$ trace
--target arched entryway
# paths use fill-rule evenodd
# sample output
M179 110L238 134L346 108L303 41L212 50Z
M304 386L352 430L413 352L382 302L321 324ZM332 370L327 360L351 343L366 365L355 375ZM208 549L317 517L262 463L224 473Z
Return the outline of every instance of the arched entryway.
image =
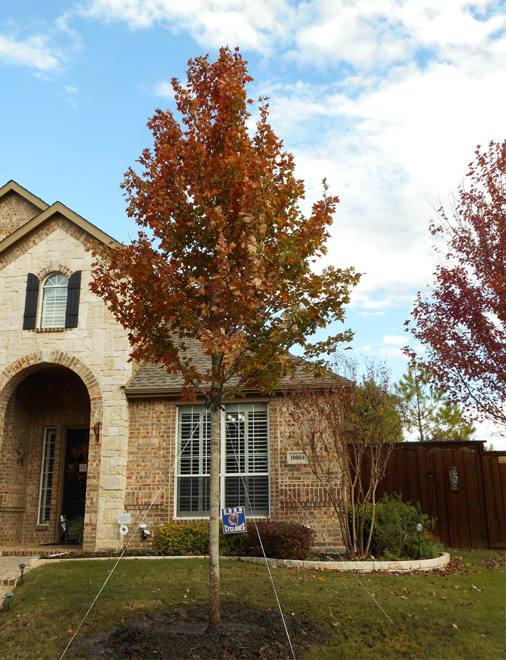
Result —
M61 542L61 529L58 524L62 515L68 520L83 518L87 521L86 537L90 540L96 529L94 512L98 479L97 468L99 463L98 444L88 437L102 414L101 396L97 396L98 384L91 371L81 363L71 358L72 364L60 353L55 360L33 363L8 374L10 378L4 380L0 395L0 545L7 546L36 545ZM5 378L7 374L5 369L1 375Z

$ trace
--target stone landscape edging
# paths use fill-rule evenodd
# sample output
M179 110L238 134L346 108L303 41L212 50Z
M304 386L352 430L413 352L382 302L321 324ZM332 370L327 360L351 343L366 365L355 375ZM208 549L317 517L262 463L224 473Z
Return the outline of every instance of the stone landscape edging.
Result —
M375 561L308 561L298 560L266 559L270 567L281 568L303 569L319 571L351 572L349 571L366 572L381 571L395 573L404 573L414 571L429 571L446 566L450 561L450 553L444 553L437 558L423 560ZM62 561L90 561L94 560L111 561L119 557L99 557L97 558L73 558L35 559L30 562L32 567L40 566L49 562ZM122 559L132 560L147 559L169 560L174 559L208 559L207 555L202 556L152 556L122 557ZM220 559L257 564L264 564L266 560L262 557L237 557L221 556Z
M449 553L443 553L437 558L421 560L374 561L307 561L297 560L267 559L269 566L279 568L300 568L317 571L325 571L348 572L352 571L365 572L382 571L394 573L404 573L414 571L429 571L446 566L451 560ZM260 557L231 558L248 563L265 563L265 559Z

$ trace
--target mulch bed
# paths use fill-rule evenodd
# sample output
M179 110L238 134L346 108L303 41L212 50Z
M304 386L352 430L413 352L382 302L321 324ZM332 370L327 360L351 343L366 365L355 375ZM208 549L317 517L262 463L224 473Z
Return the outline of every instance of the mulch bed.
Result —
M187 607L159 613L154 613L126 621L115 629L77 640L69 650L69 656L75 658L104 658L114 660L149 660L153 658L168 660L256 660L294 660L279 612L230 606L223 606L222 611L222 627L212 632L206 632L208 612L205 607ZM323 636L313 624L287 614L285 619L296 658L303 658L310 648L323 644Z

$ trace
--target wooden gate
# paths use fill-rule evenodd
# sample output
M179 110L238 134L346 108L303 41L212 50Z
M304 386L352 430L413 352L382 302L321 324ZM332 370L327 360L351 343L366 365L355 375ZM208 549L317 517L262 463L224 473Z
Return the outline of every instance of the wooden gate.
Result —
M415 507L419 501L423 512L436 519L436 532L445 546L461 548L506 548L505 511L506 464L506 452L484 452L484 441L472 441L464 443L399 443L389 461L385 477L378 487L378 499L384 492L401 494L403 501L410 501ZM368 470L366 465L363 476L367 479Z

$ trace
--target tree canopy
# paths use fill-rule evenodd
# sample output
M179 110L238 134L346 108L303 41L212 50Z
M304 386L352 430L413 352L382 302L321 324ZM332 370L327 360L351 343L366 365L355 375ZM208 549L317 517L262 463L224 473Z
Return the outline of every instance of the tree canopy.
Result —
M310 341L317 330L334 321L342 321L350 290L360 280L353 268L341 269L330 266L316 273L312 263L327 253L325 244L339 198L327 194L312 206L312 212L306 219L299 206L304 197L304 183L294 177L294 161L268 123L268 103L261 99L255 133L251 135L247 125L250 116L245 84L251 81L240 53L221 48L219 59L213 63L208 56L190 60L186 85L173 80L174 95L181 122L169 111L158 110L148 124L154 136L153 150L145 149L139 161L143 169L141 175L129 168L124 183L128 201L128 213L142 229L130 245L107 249L96 264L92 290L100 295L129 334L134 359L163 363L169 373L182 373L185 379L184 396L191 398L212 388L230 391L246 385L270 392L281 377L294 372L297 366L286 354L295 343L303 348L304 357L317 360L322 352L351 339L352 333L347 330L319 343ZM185 351L185 340L198 340L211 359L208 372L198 372Z
M466 181L460 188L453 207L449 213L442 206L430 227L431 234L443 240L445 247L437 248L443 259L435 273L435 283L428 297L419 292L412 314L414 320L406 323L412 334L428 349L423 358L439 388L444 390L456 402L462 404L468 416L486 419L505 424L506 418L506 140L501 143L490 142L487 150L476 149L474 162L470 163Z

